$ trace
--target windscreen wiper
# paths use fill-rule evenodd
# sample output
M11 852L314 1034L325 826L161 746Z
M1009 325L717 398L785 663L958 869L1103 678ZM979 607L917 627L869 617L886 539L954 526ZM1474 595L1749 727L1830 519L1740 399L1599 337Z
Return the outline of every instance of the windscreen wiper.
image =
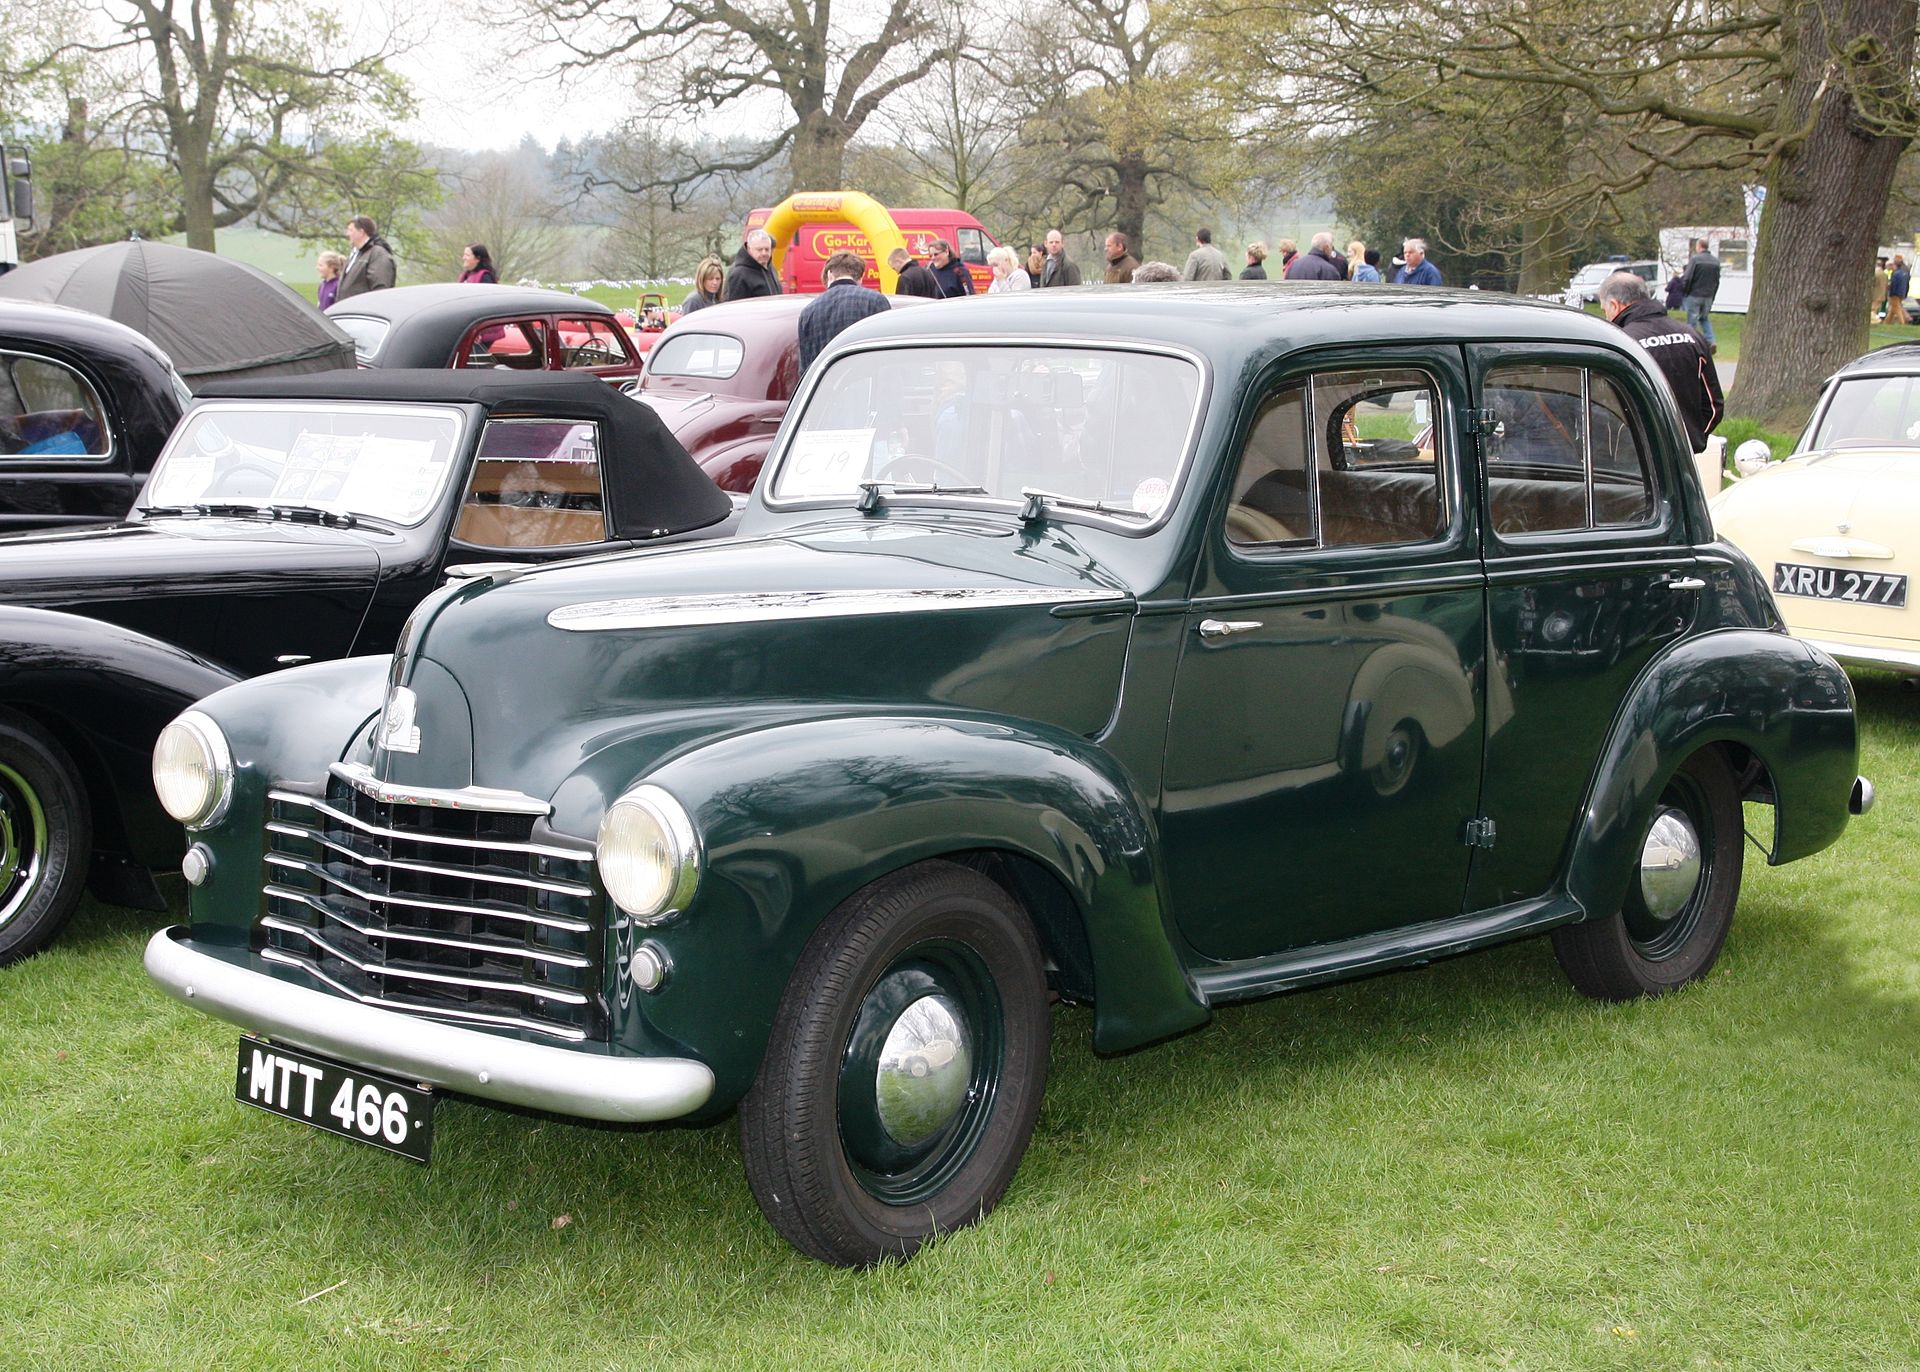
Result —
M1074 509L1116 516L1151 520L1155 515L1151 512L1138 510L1128 505L1115 505L1102 500L1084 498L1032 487L1022 487L1020 493L1027 500L1020 512L1020 519L1031 522L1043 518L1048 508Z
M990 493L983 485L942 485L937 482L919 483L878 480L865 480L858 483L862 494L856 506L860 511L867 512L879 507L882 490L897 495L934 495L955 494L982 495Z

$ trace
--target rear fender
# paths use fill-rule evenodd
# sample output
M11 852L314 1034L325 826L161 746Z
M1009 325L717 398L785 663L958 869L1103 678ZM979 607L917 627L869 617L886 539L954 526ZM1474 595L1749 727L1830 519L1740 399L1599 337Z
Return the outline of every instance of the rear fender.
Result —
M1591 916L1604 917L1620 908L1637 862L1637 849L1666 781L1687 757L1706 745L1739 744L1761 760L1772 780L1776 810L1775 841L1768 860L1776 865L1810 855L1836 842L1847 824L1849 795L1857 772L1857 740L1851 687L1842 669L1825 655L1784 634L1741 628L1703 635L1677 644L1642 673L1621 712L1595 772L1569 863L1566 889Z
M996 850L1025 857L1049 872L1072 897L1091 953L1097 1051L1119 1052L1192 1028L1210 1015L1164 933L1157 879L1157 839L1148 805L1114 761L1084 739L1022 722L941 717L845 717L778 725L685 750L640 776L621 765L618 747L593 759L555 796L555 826L565 832L594 833L594 810L640 779L665 788L692 814L706 853L700 889L687 915L650 934L668 951L674 970L669 986L645 1001L650 1025L697 1051L717 1072L720 1099L734 1100L753 1080L780 995L809 936L835 907L878 877L926 859Z

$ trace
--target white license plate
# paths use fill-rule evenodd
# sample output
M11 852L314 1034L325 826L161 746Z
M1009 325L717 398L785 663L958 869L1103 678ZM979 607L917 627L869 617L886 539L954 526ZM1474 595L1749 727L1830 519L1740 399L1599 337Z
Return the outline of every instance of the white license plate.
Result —
M1907 578L1905 574L1851 570L1782 562L1775 564L1773 586L1774 594L1902 608L1907 604Z
M245 1035L240 1042L235 1091L240 1102L425 1163L430 1159L433 1092Z

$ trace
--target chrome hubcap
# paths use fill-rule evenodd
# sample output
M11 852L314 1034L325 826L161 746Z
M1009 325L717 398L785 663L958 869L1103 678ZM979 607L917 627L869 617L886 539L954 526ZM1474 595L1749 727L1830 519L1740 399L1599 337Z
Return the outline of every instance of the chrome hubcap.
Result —
M38 886L48 835L44 812L32 787L14 770L0 763L0 925L6 924L23 908Z
M934 1137L945 1128L966 1102L973 1071L972 1048L963 1017L949 998L936 994L917 999L903 1011L888 1033L878 1060L875 1086L877 1111L882 1128L897 1143L911 1147Z
M1678 808L1665 807L1656 816L1645 840L1640 862L1640 883L1642 899L1647 911L1655 920L1668 921L1682 913L1699 883L1702 870L1702 848L1698 834L1686 813Z

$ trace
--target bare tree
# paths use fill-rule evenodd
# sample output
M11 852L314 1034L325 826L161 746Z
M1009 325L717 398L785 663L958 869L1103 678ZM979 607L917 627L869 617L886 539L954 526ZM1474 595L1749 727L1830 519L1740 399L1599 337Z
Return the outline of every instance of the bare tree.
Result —
M15 55L6 76L23 80L70 62L117 67L123 97L115 108L93 111L103 125L124 129L128 149L163 161L178 183L178 204L171 227L185 232L190 247L213 251L215 230L254 216L271 226L304 235L336 230L343 211L433 196L432 178L420 167L417 150L386 132L384 125L411 111L407 85L387 67L393 44L350 56L343 28L322 13L273 0L104 0L48 47Z
M899 142L875 146L875 155L898 166L933 202L968 211L987 223L1018 199L1033 169L1018 156L1022 122L1027 111L1022 93L986 65L987 56L955 52L945 56L928 76L902 99L892 121L900 131Z
M1584 145L1593 155L1583 166L1571 162L1548 140L1538 156L1552 174L1515 187L1509 206L1546 218L1576 214L1665 177L1745 172L1765 181L1769 194L1757 252L1755 291L1733 403L1739 411L1776 424L1793 424L1811 402L1821 377L1865 347L1871 265L1897 162L1916 126L1913 57L1917 0L1634 0L1603 11L1561 0L1464 0L1422 12L1416 41L1407 41L1403 11L1362 0L1301 0L1282 15L1243 0L1209 0L1217 58L1249 103L1277 117L1301 109L1334 126L1397 105L1415 118L1477 88L1488 117L1526 130L1534 107L1551 93L1568 119L1600 121L1607 135Z
M675 197L703 186L712 176L748 171L786 157L794 188L829 189L842 185L846 148L891 96L920 80L959 43L925 7L910 0L885 0L877 23L862 37L848 35L844 15L837 25L831 0L667 0L663 6L643 0L520 0L538 24L534 42L558 45L566 54L562 70L581 70L621 61L632 63L663 114L697 114L739 105L750 117L756 95L785 103L768 136L723 163L670 168L660 180L620 183L631 192L665 188Z
M427 279L452 280L459 274L462 248L477 241L488 247L501 282L547 277L558 263L566 246L551 187L508 155L482 156L476 164L454 178L453 189L428 221L424 247L430 265L424 269Z

